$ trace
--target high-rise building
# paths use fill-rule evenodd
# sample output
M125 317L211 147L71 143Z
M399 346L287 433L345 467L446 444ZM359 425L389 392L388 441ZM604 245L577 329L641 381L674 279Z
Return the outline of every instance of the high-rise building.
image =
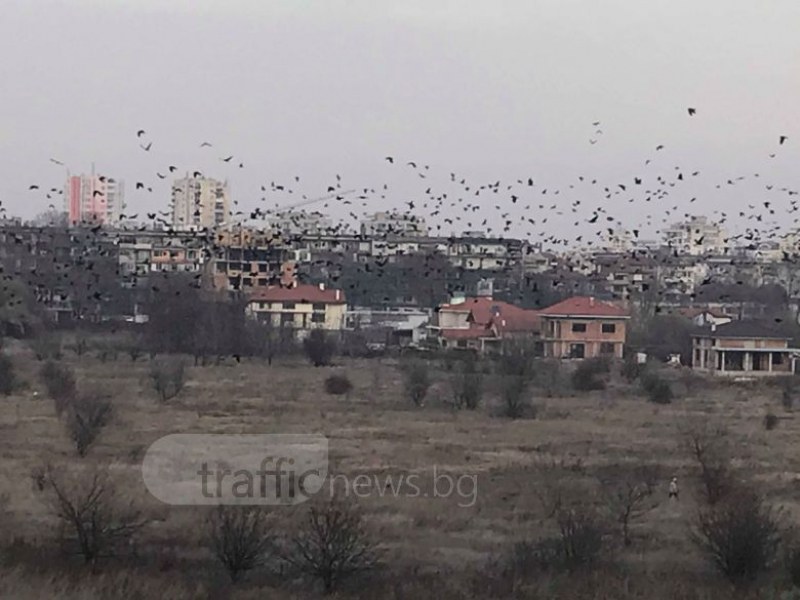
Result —
M120 220L124 204L124 182L113 178L100 175L94 175L94 169L91 175L68 176L65 188L65 209L70 224L88 223L103 224L116 224Z
M183 228L210 228L230 222L230 201L228 185L227 181L223 182L210 178L199 178L187 176L174 182L172 188L172 226Z

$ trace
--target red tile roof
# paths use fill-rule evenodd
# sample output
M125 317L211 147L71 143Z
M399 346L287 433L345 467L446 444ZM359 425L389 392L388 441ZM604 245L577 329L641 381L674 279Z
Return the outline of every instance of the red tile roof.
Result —
M444 304L439 307L439 311L464 312L470 313L469 321L472 326L488 329L494 325L499 333L503 333L523 331L538 332L540 328L540 321L537 311L523 309L512 304L487 297L477 297L475 298L467 298L464 302L453 304ZM492 335L492 331L487 331L484 335Z
M629 314L627 310L612 302L598 300L592 297L572 297L539 311L540 316L577 317L603 317L628 318Z
M293 287L288 287L274 286L256 290L249 296L249 302L286 302L311 303L342 304L346 303L343 291L336 289L322 289L318 286L306 284L301 284Z

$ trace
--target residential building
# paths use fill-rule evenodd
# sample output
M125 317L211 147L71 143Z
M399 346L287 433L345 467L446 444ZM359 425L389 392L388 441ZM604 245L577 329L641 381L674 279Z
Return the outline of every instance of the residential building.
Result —
M271 228L279 235L285 237L299 235L322 235L331 233L334 227L331 218L320 212L307 212L303 210L299 211L283 211L267 218Z
M367 235L379 236L390 235L410 237L424 236L428 236L428 228L424 218L412 214L395 212L377 212L362 221L361 226L361 233Z
M603 247L606 251L614 253L625 253L630 251L633 249L634 237L631 231L626 229L608 229L604 235L603 243Z
M692 216L687 221L674 224L664 231L665 244L671 249L679 254L686 254L694 256L719 255L728 253L730 246L727 232L718 225L713 223L706 216Z
M212 178L190 177L188 173L184 178L174 181L172 188L172 223L175 228L185 229L196 228L211 228L229 223L231 214L228 181L222 182Z
M626 336L627 322L630 318L628 311L619 304L600 300L593 297L572 297L539 311L545 356L556 358L591 358L601 356L622 358Z
M369 307L354 307L346 312L346 329L356 331L365 331L377 329L386 331L384 344L402 346L418 346L426 334L431 317L431 311L414 307L400 306L396 307L375 308Z
M503 339L523 337L537 340L540 332L540 320L536 311L523 309L514 305L485 296L469 298L455 298L449 303L441 305L437 310L436 324L430 327L432 336L439 341L440 346L444 348L473 349L480 351L498 347Z
M219 228L214 231L214 242L212 251L212 276L213 286L218 289L237 290L245 291L251 288L264 287L278 283L281 277L283 267L290 258L290 251L281 238L275 235L272 230L259 229L242 225L234 225L224 228Z
M124 181L101 175L95 175L93 171L90 175L68 176L64 191L65 207L69 224L76 225L84 223L93 224L114 225L119 222L124 204Z
M796 360L800 350L789 347L790 337L778 330L771 321L743 320L717 325L712 324L692 336L693 342L692 369L696 371L718 376L755 376L760 377L785 375L794 373Z
M291 329L297 338L304 338L313 329L321 329L329 331L340 331L345 327L346 304L344 293L338 289L327 289L322 283L318 286L306 284L298 284L289 287L275 286L254 290L249 297L246 311L248 315L267 323L276 328Z

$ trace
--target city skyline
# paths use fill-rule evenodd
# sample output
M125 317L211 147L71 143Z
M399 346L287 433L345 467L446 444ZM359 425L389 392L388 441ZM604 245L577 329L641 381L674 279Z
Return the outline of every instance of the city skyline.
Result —
M244 213L325 195L331 186L368 191L364 206L331 202L326 209L335 219L355 221L348 213L407 210L425 217L431 227L469 229L480 229L484 219L499 234L511 219L509 235L533 238L588 239L610 227L638 228L648 237L688 213L724 219L733 234L755 225L767 239L772 223L785 227L794 219L789 192L799 188L792 171L799 158L800 128L794 107L800 95L791 57L800 55L800 43L790 26L800 15L796 2L775 2L769 14L744 2L708 2L700 10L692 2L655 2L647 7L621 2L533 6L522 2L423 5L415 1L384 6L362 3L312 2L300 7L278 3L82 2L68 4L44 3L52 9L42 16L33 3L10 2L0 33L4 50L31 54L33 69L7 64L9 91L0 101L4 114L21 115L18 125L4 127L0 148L7 159L0 168L0 200L9 213L31 218L49 205L43 190L62 185L64 171L92 163L128 182L127 213L167 210L172 165L231 183L232 199ZM103 95L64 75L70 64L90 64L104 86ZM422 206L430 195L449 195L439 215ZM499 181L502 189L474 198L473 190ZM213 30L226 31L235 44L214 43ZM89 16L98 23L91 36L80 34ZM190 73L180 67L195 60L205 68ZM457 203L458 196L478 207L465 213ZM189 43L199 35L210 41L201 49ZM30 94L56 85L63 94ZM321 113L314 108L322 97L329 107ZM124 28L104 27L124 17ZM516 183L533 178L533 188Z

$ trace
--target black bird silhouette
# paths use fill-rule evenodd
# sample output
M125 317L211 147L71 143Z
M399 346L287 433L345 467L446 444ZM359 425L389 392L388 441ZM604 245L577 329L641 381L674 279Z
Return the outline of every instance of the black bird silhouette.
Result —
M150 150L152 146L152 142L147 143L149 144L143 145L140 144L140 146L143 150L148 151Z
M202 142L200 145L201 149L203 147L212 147L212 144L208 142Z
M175 172L177 169L177 167L175 166L170 165L168 168L170 172Z
M394 162L394 160L392 156L388 156L384 158L387 161L391 164L395 163Z
M53 163L58 165L63 166L64 164L63 162L53 158L48 159Z
M696 109L691 107L687 109L689 116L694 116L696 113Z
M39 189L39 186L35 184L31 184L28 189L31 190L35 190Z
M782 145L788 140L788 137L784 135L781 135L779 139L779 144Z
M233 155L220 159L224 162L229 162L233 159Z

